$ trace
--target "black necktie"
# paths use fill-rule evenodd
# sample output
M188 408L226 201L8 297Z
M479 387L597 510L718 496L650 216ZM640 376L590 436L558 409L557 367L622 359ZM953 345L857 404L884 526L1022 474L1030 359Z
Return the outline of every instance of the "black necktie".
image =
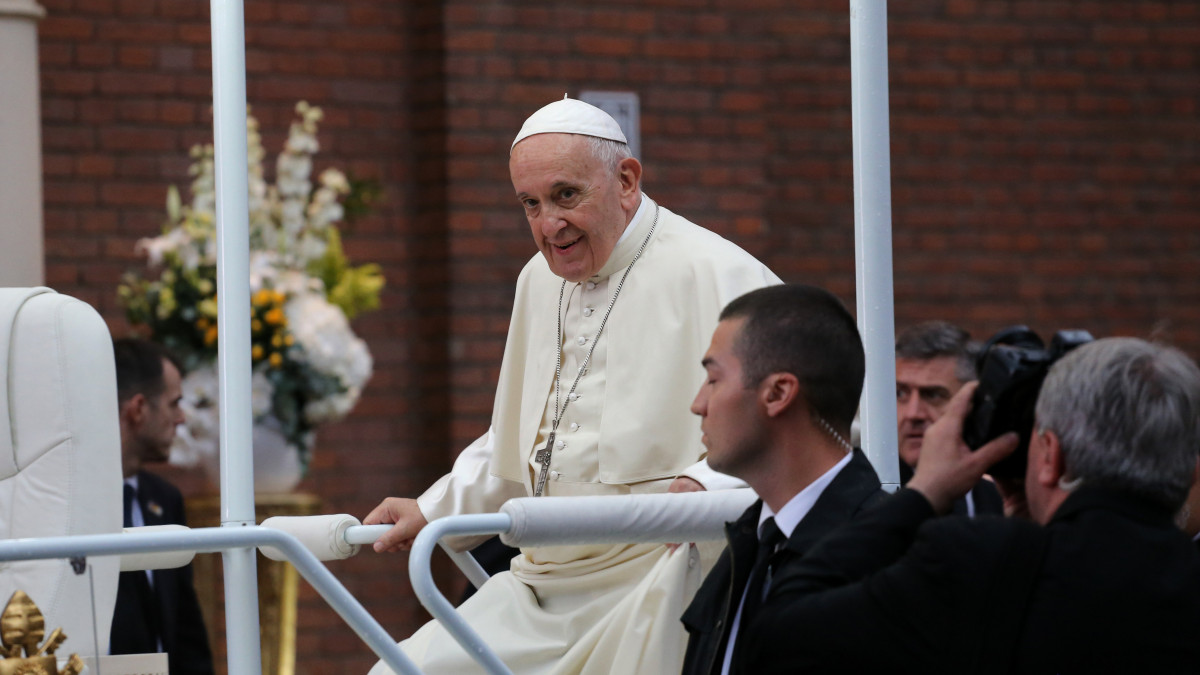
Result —
M764 594L764 585L770 566L770 558L780 543L784 542L784 536L772 517L767 519L763 525L755 562L748 579L740 623L741 629L748 627L762 603Z
M123 527L133 527L133 503L136 491L132 485L124 483L124 508Z
M157 602L145 571L135 571L120 575L122 583L127 580L132 583L134 595L140 608L144 629L143 634L145 641L140 648L141 652L158 652L158 615ZM136 489L128 483L124 483L124 518L123 527L133 527L133 506L136 495Z

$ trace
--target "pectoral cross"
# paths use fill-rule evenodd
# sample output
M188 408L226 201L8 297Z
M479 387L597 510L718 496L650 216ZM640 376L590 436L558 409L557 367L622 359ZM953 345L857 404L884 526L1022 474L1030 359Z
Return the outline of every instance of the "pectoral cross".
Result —
M555 439L555 433L553 430L549 435L546 446L535 454L535 461L540 464L539 474L535 488L534 496L539 497L543 495L546 481L552 457L552 450Z

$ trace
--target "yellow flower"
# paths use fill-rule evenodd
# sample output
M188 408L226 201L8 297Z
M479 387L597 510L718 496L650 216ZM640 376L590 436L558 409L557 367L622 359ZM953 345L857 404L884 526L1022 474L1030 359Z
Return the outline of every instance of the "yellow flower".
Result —
M252 360L257 361L262 359L264 352L262 345L256 345L258 344L252 346Z
M217 341L218 333L218 327L214 325L208 328L205 333L204 340L206 346L210 346Z
M277 291L271 291L271 299L274 305L282 305L286 299L286 297L283 292Z
M272 292L268 289L261 289L254 294L252 299L253 305L260 307L267 305L272 300Z
M268 311L264 316L264 321L268 324L274 326L285 324L285 318L284 313L281 308L275 307Z
M205 317L201 317L195 321L196 328L201 331L206 331L210 325L210 321Z
M295 342L294 337L290 334L286 334L283 339L285 345L289 347L293 346Z
M257 319L251 319L251 326L252 332L256 333L262 331L262 322Z
M282 355L276 352L271 354L268 359L271 366L277 368L281 366L283 360Z
M271 337L271 345L276 348L282 347L283 343L283 337L277 333Z

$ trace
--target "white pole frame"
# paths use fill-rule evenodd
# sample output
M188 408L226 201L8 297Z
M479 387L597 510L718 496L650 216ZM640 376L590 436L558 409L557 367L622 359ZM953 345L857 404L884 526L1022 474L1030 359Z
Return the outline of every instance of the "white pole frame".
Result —
M211 13L217 242L218 350L220 442L221 526L230 528L255 526L255 512L253 480L251 397L248 177L244 13L242 0L211 0ZM224 550L226 636L229 673L261 674L261 657L255 548Z
M850 15L853 163L854 185L857 317L866 357L866 380L860 407L862 437L861 446L873 465L885 489L895 491L899 486L894 340L893 268L892 262L889 110L887 52L887 0L850 0Z
M899 483L896 430L891 238L890 152L887 73L886 0L851 0L851 72L855 213L856 293L859 327L863 337L868 375L862 401L862 445L886 488L895 489ZM221 449L222 527L254 527L250 413L249 266L244 20L242 0L212 0L215 162L217 190L219 326L218 358L221 398ZM257 596L253 548L226 550L226 609L230 672L260 674ZM454 523L437 521L418 537L425 560L440 535L456 528ZM505 672L504 664L488 663L493 672ZM503 523L488 523L493 531Z

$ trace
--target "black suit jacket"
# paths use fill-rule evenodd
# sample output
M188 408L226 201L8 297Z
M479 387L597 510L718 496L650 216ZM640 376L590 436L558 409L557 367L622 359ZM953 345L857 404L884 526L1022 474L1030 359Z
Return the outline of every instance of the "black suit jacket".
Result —
M924 496L908 489L821 542L772 584L771 591L745 636L749 669L754 673L835 672L990 673L1195 673L1200 657L1200 553L1174 524L1170 510L1132 494L1085 486L1068 497L1044 528L1023 519L936 517ZM992 615L976 618L975 607L992 607Z
M753 505L734 523L725 524L728 544L682 617L689 636L683 671L686 675L720 673L729 630L755 559L758 544L757 527L762 505L761 499ZM884 498L877 475L864 454L856 449L850 463L837 474L792 533L787 542L772 558L772 570L789 560L799 557L822 536ZM739 648L730 669L734 672L748 672L737 667L744 657Z
M967 494L955 500L951 509L951 515L972 515L972 509L975 516L988 515L1003 515L1003 500L994 483L989 479L981 478L974 487ZM901 461L899 465L900 486L905 486L914 475L914 469ZM973 509L968 506L968 500L973 504Z
M150 653L159 651L149 626L155 626L161 637L163 649L168 655L170 672L174 675L211 675L213 671L212 659L207 636L193 584L191 564L177 569L154 570L153 592L155 603L149 607L143 607L136 590L137 575L146 575L141 571L121 573L110 640L110 654ZM137 497L146 525L186 524L183 499L179 490L162 478L144 471L139 473Z

